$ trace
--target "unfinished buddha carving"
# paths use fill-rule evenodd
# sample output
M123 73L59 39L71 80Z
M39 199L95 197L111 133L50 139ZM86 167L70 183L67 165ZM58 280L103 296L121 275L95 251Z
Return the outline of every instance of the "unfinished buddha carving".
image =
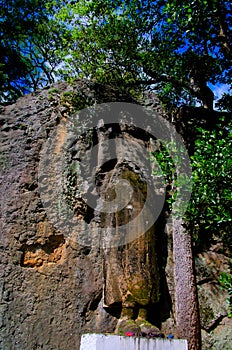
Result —
M125 203L122 209L111 212L101 212L99 220L102 230L103 248L103 306L109 312L121 307L121 315L116 330L117 333L124 333L127 328L139 333L144 326L148 327L151 332L159 331L148 322L148 313L149 307L159 301L159 274L157 260L155 230L154 224L146 230L144 229L154 216L155 206L155 195L150 198L150 203L147 203L148 186L147 181L138 167L126 160L127 155L116 147L115 153L118 158L113 161L104 164L100 169L96 181L98 192L108 203L112 203L118 195L119 203ZM123 181L127 181L133 190L130 200L128 202L128 191L121 186L118 193L114 192L118 182L122 183ZM131 138L129 147L131 147L130 153L133 153L133 140ZM104 156L104 149L99 156L102 165ZM147 207L143 215L140 215L145 205ZM133 220L137 220L136 225L132 225ZM124 235L128 238L121 237L117 237L117 235ZM104 247L104 240L108 243ZM124 231L120 228L125 227Z

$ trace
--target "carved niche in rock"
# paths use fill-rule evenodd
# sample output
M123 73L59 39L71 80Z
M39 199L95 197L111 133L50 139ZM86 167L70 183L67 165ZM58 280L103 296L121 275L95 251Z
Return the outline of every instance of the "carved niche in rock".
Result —
M50 218L64 233L81 246L89 247L90 250L99 248L102 261L102 281L103 285L102 304L106 311L120 319L116 331L120 332L120 322L124 320L137 321L135 326L149 320L149 310L160 301L160 275L157 251L157 239L155 223L163 207L165 192L163 186L159 187L152 176L152 167L149 158L151 147L155 145L155 141L151 134L134 126L129 126L126 122L110 123L104 117L97 120L97 126L91 129L88 124L84 126L75 118L72 124L64 123L59 127L45 150L40 173L41 193L50 210ZM46 173L49 172L49 180L53 187L56 180L56 169L60 169L60 179L57 183L63 184L63 197L57 201L59 197L59 185L57 194L48 190ZM53 156L47 160L46 154ZM43 180L47 184L43 187ZM51 202L54 210L51 210ZM78 129L77 133L72 131Z

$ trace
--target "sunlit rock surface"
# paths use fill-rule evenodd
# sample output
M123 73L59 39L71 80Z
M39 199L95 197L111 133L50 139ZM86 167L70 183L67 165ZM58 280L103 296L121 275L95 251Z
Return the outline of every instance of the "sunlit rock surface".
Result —
M135 213L141 211L146 193L145 183L149 183L151 174L135 172L135 167L129 161L129 154L124 154L125 162L107 163L107 167L98 169L97 188L101 195L114 199L114 192L110 186L122 178L136 184L136 193L118 217L110 214L100 214L89 209L84 202L72 191L79 186L75 165L79 158L78 151L88 155L93 139L88 135L82 140L74 140L70 153L62 153L62 138L65 134L67 121L74 111L97 103L117 101L135 102L135 98L125 95L109 87L86 81L78 81L73 87L63 82L34 94L21 98L14 104L0 108L1 139L0 160L0 186L1 200L0 245L1 254L0 285L1 310L0 323L0 348L4 350L67 350L79 349L81 334L88 332L114 333L120 318L126 317L134 321L139 317L155 326L166 336L170 333L175 334L175 322L173 268L171 232L164 229L164 211L157 222L147 231L146 236L140 237L133 243L129 242L127 247L104 249L98 244L83 245L76 239L79 232L69 235L49 217L41 197L40 185L42 180L39 176L41 159L45 144L57 129L56 157L62 161L63 154L68 165L63 172L63 178L67 180L65 184L65 196L78 221L87 224L94 237L98 237L99 231L107 233L107 228L116 228L118 219L120 224L127 223ZM220 272L228 269L228 259L221 251L211 252L199 254L196 261L204 344L204 349L224 350L229 348L231 337L231 320L227 318L226 293L219 289L218 280ZM142 150L149 146L146 133L139 133L132 129L121 129L120 137L131 147L134 160L140 161L133 149ZM104 138L108 139L119 131L113 128L105 127L100 122L94 143L98 143ZM143 100L145 105L161 114L161 109L156 97L148 94ZM101 166L107 151L103 146L98 152L97 160ZM130 232L133 236L140 229L141 221L135 231ZM50 164L55 163L56 158L50 158ZM51 193L56 191L55 181Z

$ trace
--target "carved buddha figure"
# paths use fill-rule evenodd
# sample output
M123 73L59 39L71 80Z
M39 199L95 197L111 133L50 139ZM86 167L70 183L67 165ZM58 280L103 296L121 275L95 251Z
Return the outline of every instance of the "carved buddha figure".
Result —
M117 333L123 333L128 327L135 332L140 332L140 326L145 324L151 328L151 325L147 322L148 316L148 308L158 302L159 298L159 275L157 263L156 245L155 238L155 229L154 225L144 232L146 225L147 216L151 215L154 208L151 203L146 203L147 197L147 187L146 183L140 174L131 169L126 164L117 164L112 170L105 173L105 177L101 189L101 195L105 195L108 200L112 201L116 195L121 196L121 202L125 202L122 197L128 194L121 188L119 193L115 194L114 188L118 180L125 180L129 182L133 189L133 193L131 198L124 208L113 213L101 213L101 225L106 236L108 244L103 250L103 276L104 280L103 293L103 304L106 310L110 311L116 308L121 308L121 315L116 330ZM145 204L148 208L144 214L139 216ZM124 238L116 236L126 235L125 244L121 245ZM130 224L136 219L136 225Z

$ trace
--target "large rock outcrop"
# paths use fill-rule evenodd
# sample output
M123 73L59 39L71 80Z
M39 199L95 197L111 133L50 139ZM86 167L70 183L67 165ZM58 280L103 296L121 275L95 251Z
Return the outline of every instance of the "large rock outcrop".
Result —
M0 324L0 348L4 350L23 350L40 349L55 350L78 349L81 333L86 332L114 332L120 318L126 316L135 320L138 316L158 327L162 332L175 334L175 321L172 246L171 233L165 230L165 210L158 220L146 230L145 236L140 235L154 208L154 198L162 202L163 191L154 194L144 217L125 233L133 236L126 241L126 247L118 244L116 228L129 223L143 208L149 185L154 188L148 169L141 173L139 169L145 168L144 151L151 147L149 132L122 125L106 124L100 120L95 122L96 128L89 133L88 126L80 123L75 125L76 130L81 130L79 137L75 137L68 118L76 111L97 103L117 101L135 103L131 96L122 95L112 88L87 81L79 81L73 86L63 83L19 99L15 104L2 107L0 119L1 129L0 177L1 208L0 235L1 265L0 276L1 315ZM231 324L227 317L226 294L218 288L218 277L221 271L228 269L229 259L214 247L210 251L198 255L196 262L205 349L228 350ZM109 210L100 210L118 195L114 192L119 180L126 190L121 195L121 203L126 203L116 216ZM90 156L96 145L100 146L94 156L95 189L90 186L92 172L88 167ZM162 113L157 98L147 95L143 104L156 111ZM82 199L86 187L91 189L87 194L87 201L94 201L101 195L104 201L95 203L96 211ZM115 153L111 155L105 144L116 137L120 141L109 149ZM67 206L74 218L73 226L63 220L67 215ZM111 244L104 246L102 236L99 242L99 232L111 238ZM49 211L47 205L58 210L62 224L57 224L54 211ZM58 180L63 192L59 191L56 175L56 164L60 164L61 173ZM128 197L130 190L127 184L132 184L135 190L133 197ZM87 237L83 228L87 226L91 235ZM80 160L85 157L84 167Z

